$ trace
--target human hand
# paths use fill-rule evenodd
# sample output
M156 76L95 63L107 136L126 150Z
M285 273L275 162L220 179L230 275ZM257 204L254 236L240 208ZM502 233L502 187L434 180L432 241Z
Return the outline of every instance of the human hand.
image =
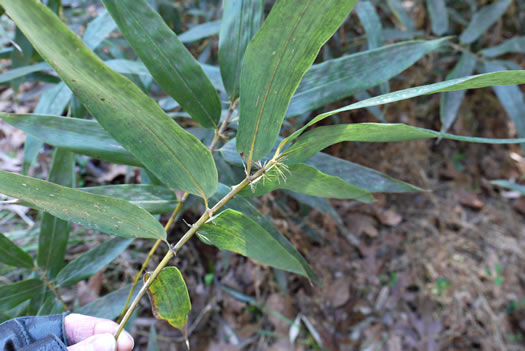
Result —
M114 335L119 326L114 322L109 320L92 317L79 314L70 314L65 317L64 323L65 327L65 332L69 342L73 346L67 347L68 351L131 351L134 345L134 341L130 334L123 330L116 343Z

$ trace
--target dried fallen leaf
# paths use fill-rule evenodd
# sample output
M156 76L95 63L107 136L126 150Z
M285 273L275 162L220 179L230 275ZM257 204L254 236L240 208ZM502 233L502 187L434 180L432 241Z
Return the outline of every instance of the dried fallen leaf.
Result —
M350 280L344 277L338 279L328 286L327 287L325 293L325 298L329 304L330 304L334 307L340 307L344 305L349 300L350 296Z
M462 206L476 210L478 210L482 209L485 205L478 197L477 195L460 190L458 193L458 196L459 202Z

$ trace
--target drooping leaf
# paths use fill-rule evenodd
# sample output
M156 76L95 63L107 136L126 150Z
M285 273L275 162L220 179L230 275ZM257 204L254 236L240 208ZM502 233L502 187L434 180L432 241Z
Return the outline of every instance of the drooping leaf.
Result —
M248 199L241 197L235 197L225 205L225 209L231 209L239 212L256 222L275 240L293 257L298 261L301 266L305 276L317 284L321 284L319 278L302 255L297 250L275 227L271 219L261 213ZM222 198L227 195L230 190L227 186L219 183L218 191L210 200L210 205L215 205Z
M502 85L525 84L525 70L507 71L483 74L459 78L433 84L398 91L382 95L358 102L341 108L318 115L306 125L298 130L288 137L283 140L282 144L286 144L297 137L308 127L328 117L341 112L385 104L408 99L419 96L443 92L467 89L474 89L498 85Z
M57 218L48 213L43 213L41 222L38 247L37 262L40 268L44 270L49 278L53 278L64 265L64 259L69 236L70 226L68 221ZM60 149L56 149L53 158L48 181L68 187L74 187L75 179L75 155L71 152Z
M80 188L78 189L84 191L94 194L102 195L127 201L153 214L163 214L171 211L177 206L177 199L174 192L165 187L156 185L134 184L126 184L124 185L114 185Z
M304 164L295 164L288 167L288 170L282 170L284 177L276 170L269 171L264 179L257 182L250 188L246 188L240 192L240 196L260 196L277 189L284 189L309 195L326 198L343 199L352 199L367 203L373 202L374 198L370 193L353 185L349 184L340 178L328 175L311 166Z
M285 162L291 165L306 161L318 152L329 146L343 141L374 142L394 142L440 138L471 142L494 144L498 144L521 143L525 142L525 138L519 139L499 139L459 136L401 124L373 123L358 123L354 124L344 124L318 127L307 132L300 136L294 144L282 154L286 157Z
M40 292L44 284L41 280L37 279L28 279L19 282L0 286L0 311L7 311L27 300L33 298L35 294Z
M197 25L193 27L187 31L178 35L179 40L183 43L188 43L203 39L217 34L219 33L221 25L221 20L216 20L218 21L213 21L207 22Z
M48 315L59 314L64 311L64 307L62 303L57 299L55 295L49 295L45 300L38 310L37 315L39 316Z
M525 100L524 95L520 88L516 85L509 85L507 86L494 86L493 89L496 95L510 118L514 124L517 133L520 138L525 138ZM495 62L485 61L484 68L486 72L505 71L506 67L503 65ZM521 146L525 151L525 143Z
M240 212L230 209L226 209L200 228L197 234L200 240L206 244L216 246L220 249L234 252L240 254L263 264L305 276L307 275L299 261L284 248L278 241L256 222Z
M50 66L46 62L42 62L36 64L24 66L20 66L16 68L12 68L8 71L4 73L0 74L0 84L8 82L35 72L38 72L43 70L50 69Z
M186 285L181 273L176 267L164 267L157 277L148 289L148 293L153 309L154 316L158 319L164 320L174 327L181 329L186 325L188 316L191 309L191 303ZM144 281L149 280L149 273L145 273Z
M494 180L496 181L491 181L492 184L506 188L511 190L516 191L524 195L525 195L525 186L523 185L517 184L513 182L506 180Z
M387 0L388 5L395 16L399 21L404 28L409 31L415 31L415 26L414 22L405 8L404 8L402 0Z
M445 0L426 0L427 7L431 22L432 28L432 32L437 35L442 35L448 31L449 23L447 10Z
M104 268L116 258L132 243L134 239L114 238L114 239L107 241L88 251L72 261L68 263L65 267L61 269L56 278L56 283L61 287L68 287L97 273Z
M247 48L241 71L241 89L243 96L240 103L240 118L237 139L237 150L244 155L250 165L251 160L260 160L270 151L276 141L291 98L304 74L314 61L321 47L332 35L343 22L355 5L356 0L289 0L276 3L262 27L250 43Z
M381 48L326 61L320 64L313 65L306 73L290 103L287 113L287 117L297 116L350 96L356 93L376 86L399 74L419 60L426 54L442 46L449 39L445 38L431 41L412 41L390 45Z
M88 24L82 38L84 42L89 49L94 50L99 46L110 33L117 29L116 23L114 21L111 16L107 11L104 11L100 14Z
M442 94L440 106L440 117L442 125L441 130L442 132L446 132L451 126L455 120L460 107L464 98L466 91L464 90L460 90L458 91L446 92ZM451 72L447 75L447 79L451 79L469 76L473 73L477 62L477 57L469 52L465 51L462 55L459 61Z
M160 351L158 344L156 328L155 329L155 325L151 325L148 340L147 351Z
M75 313L78 313L95 317L113 320L119 316L125 306L125 303L131 287L131 284L118 290L112 292L94 301L75 310ZM132 296L133 300L141 288L143 283L139 281Z
M148 4L147 0L103 0L103 3L115 20L119 28L134 50L144 63L162 89L175 99L191 116L203 126L209 128L214 128L220 119L221 109L220 101L217 93L200 66L176 35L165 23L157 12Z
M495 57L509 53L525 53L525 35L520 37L515 37L507 40L497 46L481 50L481 54L487 57Z
M343 226L343 221L341 217L327 199L322 198L303 194L287 190L283 190L283 192L296 200L303 205L305 205L325 215L331 216L337 221L338 225Z
M261 26L264 10L263 1L259 0L226 0L224 3L223 14L219 38L219 60L223 82L229 97L234 101L239 95L239 90L241 67L247 45Z
M165 239L166 234L162 226L155 218L146 211L126 201L88 193L58 185L49 182L4 171L0 171L0 193L17 198L53 215L64 220L84 225L107 233L129 238L136 237L158 239Z
M51 12L37 0L0 0L9 15L20 27L42 56L71 88L80 100L107 131L165 183L171 187L201 196L208 196L214 193L218 184L216 170L211 154L206 147L167 116L157 104L130 81L110 69L84 45L76 35L72 32Z
M317 153L306 163L329 175L341 178L346 182L372 193L398 193L421 192L423 189L393 178L375 170L323 153Z
M31 269L34 265L32 257L27 253L10 240L4 234L0 233L0 262L14 267L27 268Z
M487 30L505 13L512 1L513 0L500 0L482 8L474 14L468 26L460 36L459 38L461 43L465 44L469 44L477 40Z

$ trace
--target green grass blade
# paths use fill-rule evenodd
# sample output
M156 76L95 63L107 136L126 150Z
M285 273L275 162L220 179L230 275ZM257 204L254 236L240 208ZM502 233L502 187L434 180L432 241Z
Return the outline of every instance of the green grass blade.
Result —
M55 15L37 0L0 0L1 4L43 57L70 87L79 99L106 130L168 186L201 196L210 196L215 192L218 183L217 174L212 155L206 147L167 116L157 104L130 81L121 75L111 70L82 43L80 39L61 22Z
M104 4L116 22L119 28L134 50L144 63L162 89L175 99L191 116L203 126L209 128L215 128L221 116L221 104L216 91L199 64L184 46L177 36L165 23L157 12L148 4L147 0L103 0Z
M219 60L223 82L229 97L234 100L239 96L241 67L246 49L249 43L261 26L264 12L263 0L226 0L224 3L223 15L219 38Z
M14 267L26 268L31 269L34 265L32 257L27 253L10 240L4 234L0 233L0 262L4 264L10 265Z
M302 77L314 61L321 47L341 25L358 0L288 0L277 2L263 25L248 46L241 70L241 85L240 118L238 132L237 150L248 160L248 164L261 159L271 150L278 137L279 132L290 101Z
M466 44L470 44L477 40L482 35L504 14L512 2L512 0L500 0L484 7L474 14L469 24L459 38L461 43Z
M0 193L16 198L28 203L61 219L71 221L106 233L129 238L133 237L159 239L166 239L166 234L161 224L151 215L146 211L125 201L88 193L78 190L65 187L45 181L8 172L0 171Z

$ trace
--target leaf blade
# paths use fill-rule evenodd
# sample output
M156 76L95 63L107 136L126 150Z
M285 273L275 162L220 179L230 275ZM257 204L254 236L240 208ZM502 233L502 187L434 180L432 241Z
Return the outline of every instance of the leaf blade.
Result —
M34 265L32 257L14 243L6 236L2 233L0 233L0 262L15 267L32 269Z
M470 44L474 42L500 18L506 11L512 2L512 0L500 0L484 7L474 14L468 26L459 37L460 42L464 44Z
M357 0L326 0L322 2L314 1L291 0L277 2L263 25L248 46L241 71L241 89L243 96L240 103L240 116L237 147L238 152L244 154L250 165L252 160L259 160L269 152L277 139L289 102L303 75L313 62L321 47L342 23L354 6Z
M157 104L130 81L124 77L110 69L82 43L78 37L72 32L50 11L42 4L35 0L1 0L0 3L11 17L20 27L42 56L71 88L75 94L105 129L122 145L140 160L167 185L203 197L209 196L215 192L218 183L216 170L211 153L203 144L168 117Z
M88 193L65 187L41 180L3 171L0 171L0 193L17 198L34 205L38 208L64 220L68 220L111 234L124 237L140 237L156 239L165 239L166 234L162 226L154 217L144 210L125 201Z
M44 283L38 279L29 279L7 285L0 286L0 310L7 311L18 305L23 302L35 296L35 294L40 292L40 290L44 287Z

